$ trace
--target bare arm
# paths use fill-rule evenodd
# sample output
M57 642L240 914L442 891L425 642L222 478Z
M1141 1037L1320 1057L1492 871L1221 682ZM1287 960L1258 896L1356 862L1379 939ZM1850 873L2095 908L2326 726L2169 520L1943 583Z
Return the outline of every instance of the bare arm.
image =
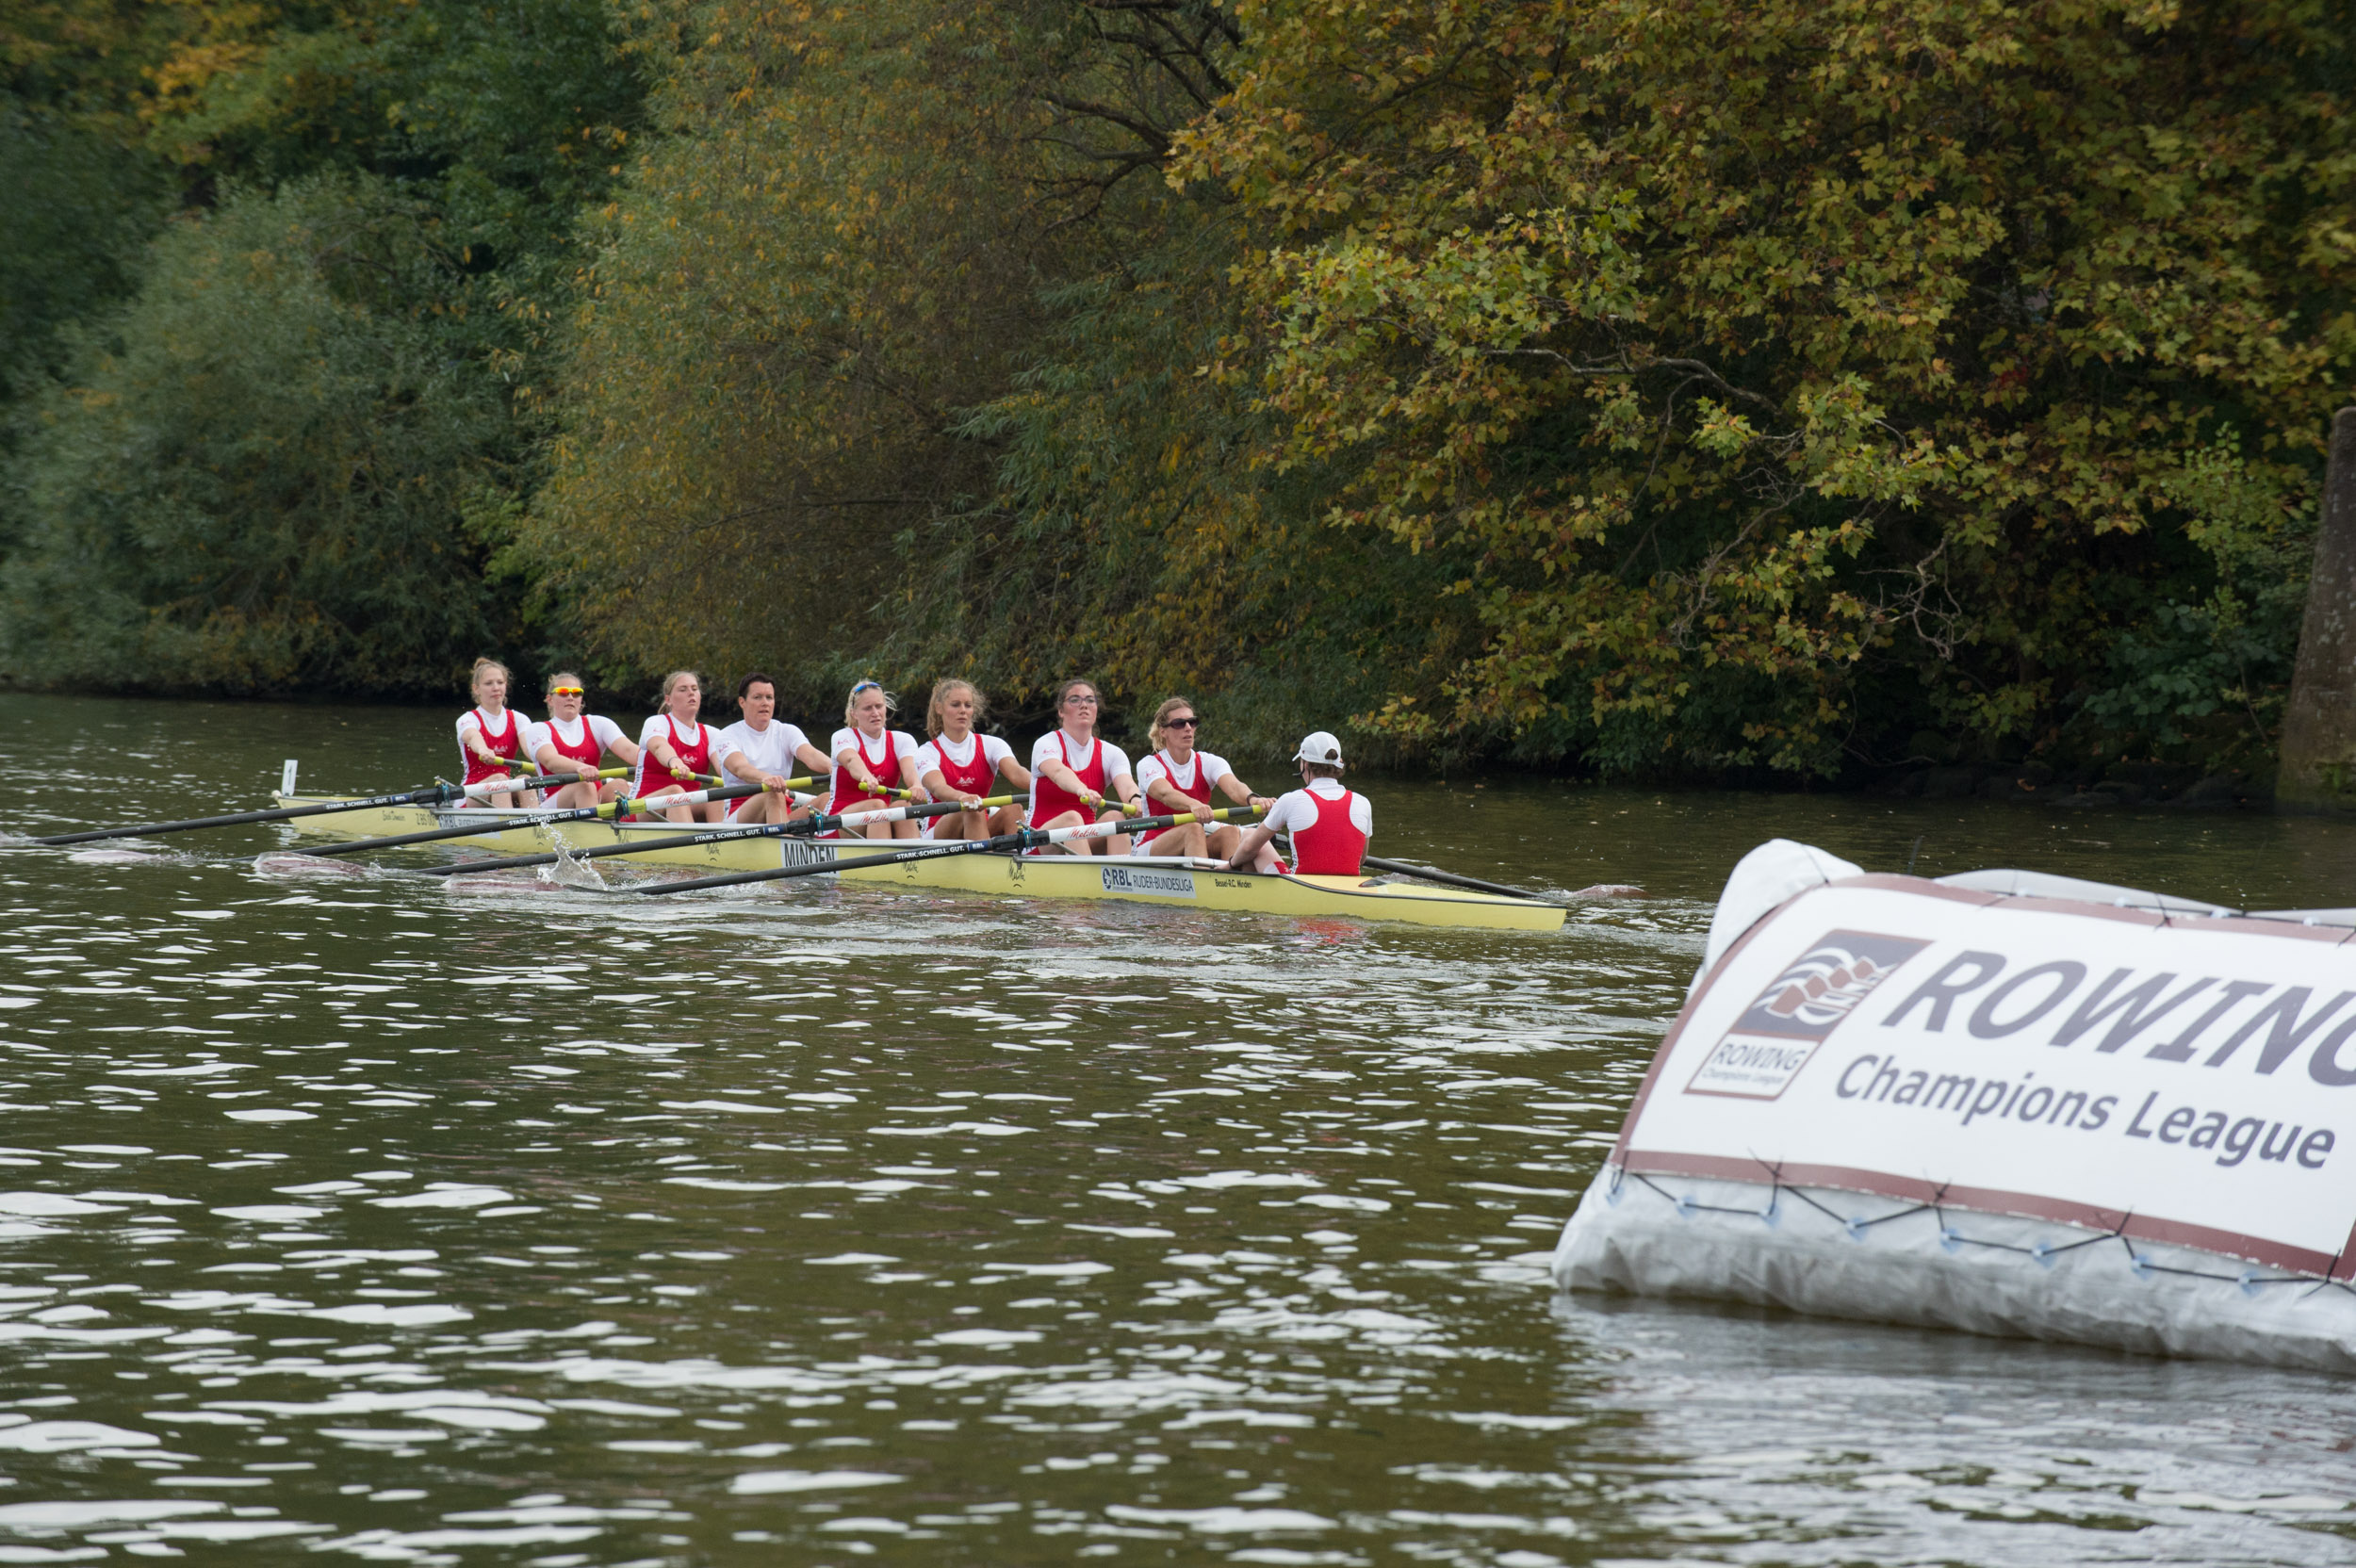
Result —
M1273 838L1272 830L1265 825L1255 825L1245 832L1235 853L1229 861L1230 869L1241 871L1252 869L1261 851Z

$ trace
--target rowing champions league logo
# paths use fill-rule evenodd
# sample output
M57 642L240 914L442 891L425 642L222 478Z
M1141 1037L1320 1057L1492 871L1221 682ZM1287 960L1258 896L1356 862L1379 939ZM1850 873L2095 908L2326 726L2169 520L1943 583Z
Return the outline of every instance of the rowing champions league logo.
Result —
M1930 944L1924 940L1867 932L1837 930L1827 933L1766 986L1698 1069L1684 1092L1767 1100L1778 1098L1831 1032L1904 962Z

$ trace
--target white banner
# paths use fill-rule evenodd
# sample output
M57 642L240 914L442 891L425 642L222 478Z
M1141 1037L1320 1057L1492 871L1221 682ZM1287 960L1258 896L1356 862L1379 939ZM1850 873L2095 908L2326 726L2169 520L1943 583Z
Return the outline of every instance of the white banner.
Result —
M1895 876L1861 875L1799 894L1749 930L1697 988L1658 1053L1613 1156L1626 1170L1844 1188L1948 1206L2032 1217L2209 1250L2282 1268L2349 1279L2356 1261L2356 932L2257 919L2173 916L2059 899L2004 896Z

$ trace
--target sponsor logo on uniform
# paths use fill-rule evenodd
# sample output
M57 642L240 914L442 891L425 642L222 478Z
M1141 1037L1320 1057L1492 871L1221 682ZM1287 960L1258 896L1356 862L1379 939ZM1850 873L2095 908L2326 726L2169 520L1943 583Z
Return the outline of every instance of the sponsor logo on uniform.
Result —
M1171 898L1192 899L1196 897L1194 879L1189 873L1158 871L1126 866L1108 865L1101 868L1102 887L1105 892Z
M1767 985L1702 1063L1686 1087L1687 1093L1771 1100L1780 1097L1823 1043L1860 1003L1929 941L1878 933L1836 930L1828 932Z

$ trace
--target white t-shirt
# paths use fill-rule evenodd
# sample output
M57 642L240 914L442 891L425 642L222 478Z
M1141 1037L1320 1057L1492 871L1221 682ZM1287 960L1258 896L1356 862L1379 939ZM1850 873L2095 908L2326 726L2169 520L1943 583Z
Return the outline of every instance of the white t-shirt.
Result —
M753 775L740 780L746 783L756 782L762 772L794 777L802 765L795 755L798 748L809 743L807 735L795 726L773 719L765 729L756 730L743 719L715 733L712 750L717 772L727 772L727 758L741 751L754 769Z
M455 730L461 755L462 767L472 756L466 745L466 738L470 731L479 733L483 728L483 716L479 708L471 708L456 720ZM521 710L511 708L503 715L514 724L525 758L529 759L534 749L531 737L537 727Z
M1153 752L1138 761L1135 779L1141 792L1149 792L1153 780L1166 779L1184 793L1186 785L1196 785L1207 794L1232 771L1222 758L1197 750L1184 769L1175 767L1162 751ZM1158 813L1164 809L1162 804L1149 800L1148 808Z
M589 714L568 721L553 719L532 725L525 743L528 756L536 756L539 750L561 740L567 744L577 747L581 743L584 724L597 741L601 758L615 743L624 737L616 723L600 715Z
M884 770L878 770L874 760L879 749L879 743L869 742L853 727L845 727L835 731L828 752L840 769L843 753L857 745L862 747L859 754L881 783L893 788L901 787L898 776L883 777ZM888 730L886 739L891 743L892 755L899 758L914 757L918 749L914 737L907 731Z
M1062 733L1059 728L1041 736L1034 744L1030 766L1035 778L1039 776L1046 761L1065 762L1076 773L1086 760L1086 748L1066 743L1059 748L1058 740ZM1113 780L1132 771L1128 758L1121 748L1100 738L1097 743L1103 767L1104 792L1109 804L1119 805ZM1032 826L1041 821L1038 792L1035 785L1032 808L1027 820Z
M1288 832L1316 825L1319 811L1308 797L1314 793L1329 801L1340 800L1347 788L1337 779L1317 778L1305 789L1289 792L1280 797L1261 825L1275 832ZM1371 807L1366 795L1350 791L1351 800L1350 814L1351 823L1362 833L1371 837Z

